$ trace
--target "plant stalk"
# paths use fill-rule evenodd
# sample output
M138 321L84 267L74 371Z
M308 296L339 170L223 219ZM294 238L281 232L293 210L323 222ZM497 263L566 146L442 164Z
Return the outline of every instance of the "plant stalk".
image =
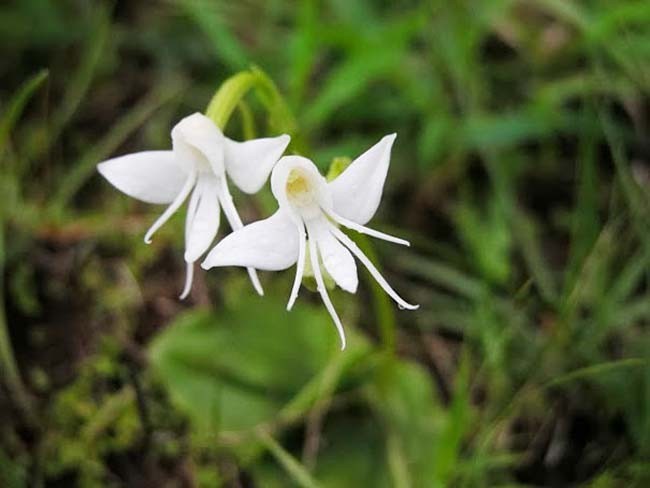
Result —
M13 397L14 401L22 411L27 419L31 421L33 419L31 405L30 401L22 381L13 350L8 329L4 297L4 260L5 256L4 225L0 218L0 364L6 385Z

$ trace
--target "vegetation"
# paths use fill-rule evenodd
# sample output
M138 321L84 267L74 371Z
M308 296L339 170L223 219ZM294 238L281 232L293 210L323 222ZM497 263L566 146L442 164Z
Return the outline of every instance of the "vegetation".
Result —
M650 3L644 0L359 0L247 1L171 0L141 1L19 0L0 7L0 359L3 363L0 403L0 486L166 486L345 487L530 486L641 487L650 485L650 111ZM291 150L311 157L326 174L332 162L355 156L388 133L398 132L384 200L372 225L410 240L411 248L357 239L404 297L422 305L418 312L399 311L363 273L358 295L330 292L348 330L349 348L340 353L336 332L316 293L304 291L291 314L284 310L294 273L261 273L268 296L256 297L244 271L232 267L197 274L191 297L181 303L183 215L176 216L147 246L141 238L161 209L121 196L96 174L96 163L113 155L169 146L169 130L182 116L205 109L220 84L240 71L254 75L259 82L233 110L225 132L236 138L292 133ZM267 186L258 196L234 195L245 223L270 215L275 204Z

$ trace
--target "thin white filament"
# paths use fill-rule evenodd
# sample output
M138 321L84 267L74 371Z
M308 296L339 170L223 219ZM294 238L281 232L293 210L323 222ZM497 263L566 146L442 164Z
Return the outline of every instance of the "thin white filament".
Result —
M185 237L186 247L189 241L190 234L193 223L198 207L202 185L199 180L190 198L187 213L185 225ZM193 263L186 262L186 276L183 291L179 297L182 301L188 296L191 290L193 280L194 268Z
M342 225L358 232L364 234L390 242L406 246L410 246L410 242L406 240L363 226L345 218L331 211L325 211L327 215L331 217L333 220Z
M358 247L354 242L339 229L330 223L327 223L331 231L337 239L345 245L361 262L368 270L373 277L386 293L400 306L406 309L413 310L418 309L419 305L410 304L401 298L388 283L368 258Z
M327 310L332 318L339 334L341 342L341 350L344 350L346 346L346 339L342 324L335 310L327 292L321 272L319 263L317 247L315 241L315 237L311 231L308 239L310 258L312 267L317 284L317 288L325 305Z
M303 224L301 223L298 230L299 234L299 253L297 262L296 273L289 300L287 306L287 311L291 310L297 298L303 277L304 273L305 260L306 236Z
M149 229L145 235L144 240L147 244L151 244L151 238L156 231L166 223L169 219L178 209L185 200L196 183L197 175L196 170L192 170L179 194L176 197L163 213L158 218Z
M243 224L233 203L232 197L229 191L225 177L220 177L221 189L219 193L219 198L225 215L233 231L241 229ZM255 268L247 267L247 271L251 281L256 291L261 296L265 295Z
M186 262L186 277L184 287L182 292L179 298L183 301L188 296L191 290L192 286L194 271L194 262Z

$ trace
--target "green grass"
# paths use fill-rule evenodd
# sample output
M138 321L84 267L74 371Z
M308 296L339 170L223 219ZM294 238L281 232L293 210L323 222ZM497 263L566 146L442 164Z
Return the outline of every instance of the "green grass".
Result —
M3 387L0 391L0 486L129 486L140 481L211 486L433 487L438 486L648 486L650 446L650 160L647 112L650 89L650 4L641 0L340 1L330 0L97 2L26 0L0 8L0 146L2 310L9 336L1 342ZM231 108L226 133L235 138L292 133L292 149L313 159L325 174L334 157L354 157L385 134L398 132L385 196L373 226L410 239L412 248L358 240L404 297L422 305L416 313L397 310L362 272L358 295L331 292L351 336L349 350L338 353L336 335L316 295L304 290L293 314L284 313L292 272L262 275L269 297L257 301L240 269L201 273L188 304L176 300L182 281L182 218L175 218L148 247L141 238L158 210L118 194L95 173L95 163L112 155L169 146L169 130L183 115L205 110L221 82L252 65L257 88ZM268 188L255 197L234 196L246 222L267 216L275 206Z

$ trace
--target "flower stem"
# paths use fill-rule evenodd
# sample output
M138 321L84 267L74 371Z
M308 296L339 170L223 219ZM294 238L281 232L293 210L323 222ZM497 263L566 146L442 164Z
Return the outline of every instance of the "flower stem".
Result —
M286 133L292 137L291 145L294 150L300 153L305 151L306 145L299 137L295 118L288 104L271 78L258 67L253 66L251 69L239 72L226 80L220 85L207 106L205 113L223 132L234 111L241 103L246 95L252 90L268 115L268 123L270 131L277 134Z
M259 429L256 433L256 437L292 479L296 485L302 488L317 488L320 486L305 467L287 451L268 433Z
M224 81L211 99L206 110L206 115L222 130L224 129L233 112L242 98L246 95L249 90L255 86L256 79L253 73L249 71L242 71Z

